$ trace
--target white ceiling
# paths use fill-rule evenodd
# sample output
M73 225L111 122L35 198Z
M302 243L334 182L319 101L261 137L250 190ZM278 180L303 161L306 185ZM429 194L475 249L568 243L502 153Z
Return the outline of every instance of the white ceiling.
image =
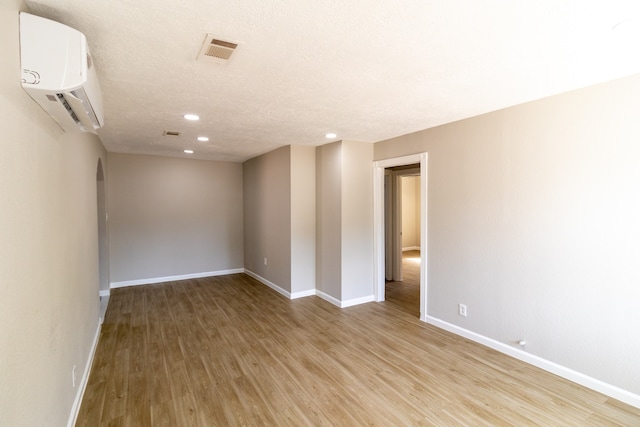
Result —
M31 12L70 25L87 35L103 90L106 124L98 133L108 151L186 157L182 149L193 148L195 158L239 162L288 144L321 145L329 141L324 136L328 131L337 133L335 140L378 141L623 76L640 73L640 2L636 0L342 0L246 0L242 1L184 0L27 0ZM242 43L229 63L223 65L195 59L207 34ZM187 122L181 117L186 113L200 114L200 122ZM180 137L162 137L163 130L181 131ZM211 139L206 144L195 140L201 134Z

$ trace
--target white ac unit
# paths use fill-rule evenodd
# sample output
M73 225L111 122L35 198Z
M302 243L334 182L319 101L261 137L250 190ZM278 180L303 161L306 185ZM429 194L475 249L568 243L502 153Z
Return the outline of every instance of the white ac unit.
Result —
M22 75L22 88L66 131L86 131L95 133L104 123L101 91L86 39L83 33L57 22L23 12L20 15L20 44Z

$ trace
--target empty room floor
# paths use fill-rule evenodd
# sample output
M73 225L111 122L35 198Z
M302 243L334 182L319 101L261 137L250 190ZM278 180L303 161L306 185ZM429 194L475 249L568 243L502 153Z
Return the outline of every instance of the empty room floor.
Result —
M291 301L243 274L113 289L76 426L201 426L272 425L389 426L394 425L445 426L567 426L640 425L639 410L475 343L419 321L418 317L390 301L341 309L315 296Z

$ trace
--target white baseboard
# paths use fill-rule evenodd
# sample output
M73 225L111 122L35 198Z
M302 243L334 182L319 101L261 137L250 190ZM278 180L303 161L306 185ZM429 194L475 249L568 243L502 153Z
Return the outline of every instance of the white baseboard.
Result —
M242 268L237 269L223 270L180 275L133 280L130 281L110 282L110 288L115 288L159 283L182 280L189 279L209 277L241 273L246 271Z
M67 425L68 427L72 427L75 425L86 387L88 382L89 376L97 347L101 329L101 324L99 321L93 341L88 359L86 363L85 368L80 381L74 402L72 406L70 416Z
M316 295L325 300L341 308L345 308L365 303L374 301L374 296L372 295L364 297L348 300L342 301L335 298L321 291L316 290Z
M289 299L291 299L291 293L272 282L247 269L244 269L244 273L252 277L262 283Z
M321 291L317 290L316 291L316 295L325 300L336 306L341 307L341 301Z
M341 302L341 308L344 308L362 304L375 301L374 300L374 295L369 295L369 296L357 298L349 300L346 300Z
M316 290L314 289L302 291L291 293L287 291L281 287L257 274L247 269L244 269L245 274L250 276L274 290L287 298L292 300L294 299L316 295Z
M102 297L110 296L110 290L108 289L106 290L100 290L99 292L99 296Z
M435 326L466 338L508 355L566 379L640 409L640 395L635 394L628 391L604 382L537 356L520 349L476 333L430 316L426 316L423 320L428 323Z
M420 247L418 246L412 246L408 247L403 247L402 249L403 253L405 251L420 250Z
M310 289L312 290L302 291L291 293L291 299L295 299L300 298L311 296L315 296L317 293L315 289Z

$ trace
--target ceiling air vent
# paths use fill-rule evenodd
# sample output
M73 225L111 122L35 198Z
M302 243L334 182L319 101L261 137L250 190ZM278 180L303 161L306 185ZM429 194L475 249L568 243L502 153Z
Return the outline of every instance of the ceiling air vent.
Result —
M163 132L163 136L179 136L180 134L180 132L176 131L172 131L166 130Z
M207 34L197 59L205 59L220 63L226 63L230 60L231 56L239 45L238 43L216 39L212 34Z

